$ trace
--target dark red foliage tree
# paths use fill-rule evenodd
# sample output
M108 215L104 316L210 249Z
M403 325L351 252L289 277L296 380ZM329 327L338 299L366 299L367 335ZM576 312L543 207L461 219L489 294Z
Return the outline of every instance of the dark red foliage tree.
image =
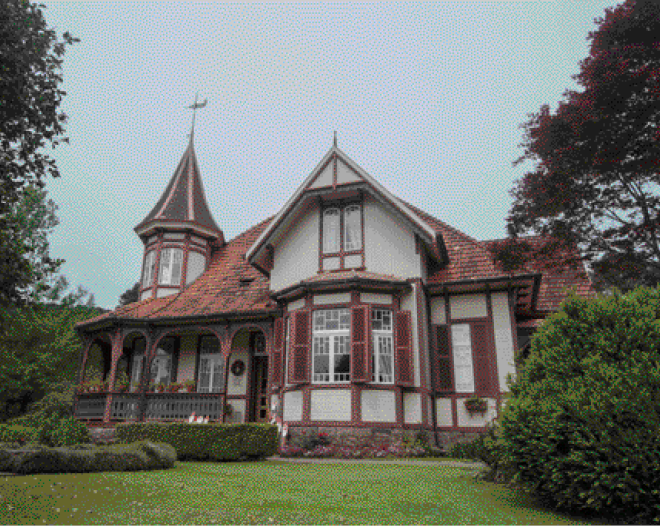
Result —
M523 155L515 164L528 160L535 162L535 168L517 181L511 193L515 199L506 222L512 240L494 249L496 258L510 268L530 260L539 260L558 249L577 246L585 260L591 263L597 286L615 286L625 290L641 284L656 285L660 282L660 4L655 0L627 0L621 5L606 9L604 17L596 20L597 29L589 34L590 55L580 63L580 72L574 77L580 87L578 91L568 90L554 113L546 104L524 125ZM553 240L551 245L543 247L547 255L515 241L522 234L539 234Z

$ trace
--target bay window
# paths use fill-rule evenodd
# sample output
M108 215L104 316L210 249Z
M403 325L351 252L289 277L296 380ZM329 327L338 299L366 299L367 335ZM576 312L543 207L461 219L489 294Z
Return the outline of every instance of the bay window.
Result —
M329 309L315 311L313 321L313 343L312 347L313 363L313 381L318 383L350 382L350 358L351 354L350 343L350 322L351 318L349 309Z
M373 309L371 322L372 330L372 347L373 351L372 360L373 382L378 383L393 383L394 379L393 368L393 345L392 322L392 312L384 309Z
M159 283L162 285L180 285L183 256L183 250L176 248L165 248L161 252Z

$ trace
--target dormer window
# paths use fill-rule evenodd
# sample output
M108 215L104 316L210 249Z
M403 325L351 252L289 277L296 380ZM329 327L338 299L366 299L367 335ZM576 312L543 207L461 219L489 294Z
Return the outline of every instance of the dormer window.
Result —
M348 203L350 204L328 206L322 210L321 244L322 248L321 259L321 271L338 270L363 267L363 229L362 206L358 203Z
M161 251L159 284L164 285L168 285L179 286L181 279L181 275L183 255L183 250L176 248L168 248Z
M143 278L142 287L148 287L152 285L155 268L155 259L156 251L151 249L146 255L144 266L143 274Z

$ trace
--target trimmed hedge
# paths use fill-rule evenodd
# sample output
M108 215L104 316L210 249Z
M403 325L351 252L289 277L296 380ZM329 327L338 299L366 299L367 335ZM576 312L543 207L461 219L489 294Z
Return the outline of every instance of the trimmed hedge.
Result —
M0 442L15 443L38 441L39 430L35 428L18 425L4 424L0 424Z
M40 447L24 447L20 449L0 449L0 471L8 471L20 474L48 473L88 472L111 471L133 471L163 469L172 468L177 459L176 452L173 447L168 444L160 444L147 441L143 441L130 444L107 446L94 446L82 445L74 447L58 447L54 448Z
M115 429L117 441L121 443L128 443L145 439L170 444L177 450L179 460L199 460L230 461L248 459L259 459L274 455L277 451L278 443L278 431L277 426L269 424L201 424L179 423L128 423L117 425Z

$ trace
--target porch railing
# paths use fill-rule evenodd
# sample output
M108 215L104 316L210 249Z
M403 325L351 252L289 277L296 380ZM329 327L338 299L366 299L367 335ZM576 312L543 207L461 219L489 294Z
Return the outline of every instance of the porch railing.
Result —
M216 394L180 393L148 393L147 396L144 420L162 421L187 419L193 412L198 416L208 416L210 420L221 420L223 415L224 395ZM135 393L113 393L112 398L110 417L111 421L140 420L140 408L141 394ZM107 398L107 393L86 393L78 395L75 414L77 418L88 420L103 420Z
M145 420L178 420L187 419L193 412L198 416L207 416L212 420L221 420L223 413L223 400L221 395L175 394L150 394L147 401L147 407L145 415Z

